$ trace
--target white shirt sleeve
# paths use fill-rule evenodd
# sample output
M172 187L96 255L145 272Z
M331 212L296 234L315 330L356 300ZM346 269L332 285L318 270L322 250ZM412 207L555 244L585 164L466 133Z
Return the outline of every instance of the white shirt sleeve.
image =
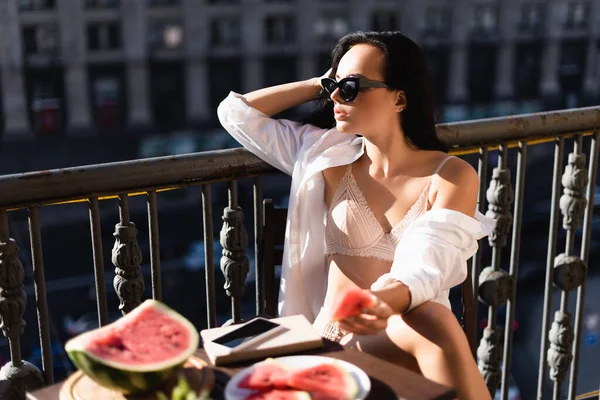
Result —
M464 281L467 275L466 261L473 256L478 249L478 240L488 235L493 228L495 221L477 211L475 219L457 211L446 209L433 208L418 218L408 226L395 250L394 260L389 273L383 275L371 286L371 290L378 290L395 281L399 281L408 286L411 294L411 301L408 312L425 302L436 298L441 291L448 290Z
M313 143L328 130L316 127L316 126L283 119L275 119L248 105L240 94L231 91L228 96L219 104L217 111L218 117L221 124L229 134L233 137L244 147L264 161L286 173L292 175L294 164L301 146Z

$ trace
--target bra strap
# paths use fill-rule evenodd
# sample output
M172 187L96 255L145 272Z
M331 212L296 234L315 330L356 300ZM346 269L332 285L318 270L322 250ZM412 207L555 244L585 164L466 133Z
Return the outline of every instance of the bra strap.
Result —
M452 158L454 158L454 156L450 155L450 156L444 159L439 165L435 171L434 171L432 175L435 175L439 173L439 172L443 167L446 163L446 162Z

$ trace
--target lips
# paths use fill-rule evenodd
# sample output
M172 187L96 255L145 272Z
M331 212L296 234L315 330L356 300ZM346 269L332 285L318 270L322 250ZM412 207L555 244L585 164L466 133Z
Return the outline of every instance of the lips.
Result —
M345 112L340 109L341 108L334 107L334 115L335 119L343 119L348 116L348 113Z

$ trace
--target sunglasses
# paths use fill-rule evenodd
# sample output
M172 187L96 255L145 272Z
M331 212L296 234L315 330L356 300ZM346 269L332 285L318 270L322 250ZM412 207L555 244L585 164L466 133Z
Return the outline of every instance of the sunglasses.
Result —
M332 78L321 78L321 84L324 90L330 95L339 87L342 99L346 102L350 102L355 99L362 88L389 88L384 82L375 81L360 77L348 77L339 81L339 82Z

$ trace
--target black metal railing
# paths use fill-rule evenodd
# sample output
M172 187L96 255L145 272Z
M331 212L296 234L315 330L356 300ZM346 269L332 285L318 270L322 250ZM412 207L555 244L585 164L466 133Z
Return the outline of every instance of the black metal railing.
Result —
M108 322L100 209L99 202L118 198L119 220L115 227L111 262L115 266L114 287L120 302L119 309L125 314L141 302L145 284L141 271L142 258L136 225L131 219L129 198L136 195L146 196L150 254L152 297L162 300L157 192L201 185L202 196L207 316L207 327L216 326L216 291L213 246L212 183L228 182L228 204L223 211L220 239L223 250L221 261L226 293L231 299L231 323L241 320L241 301L250 265L246 252L248 235L243 223L244 215L238 201L238 180L248 178L253 180L254 251L258 254L262 215L262 176L280 173L243 149L224 150L11 175L0 176L0 306L1 328L9 343L11 360L0 372L0 387L5 395L19 397L25 390L54 383L53 371L40 222L40 208L53 204L88 202L99 327ZM477 158L480 181L479 209L498 221L489 239L491 262L484 268L482 250L472 259L471 304L483 303L488 309L487 325L477 348L477 321L463 321L468 338L478 357L480 369L492 394L500 389L502 399L507 399L513 343L512 327L515 317L516 293L520 251L527 153L530 146L553 141L555 148L549 226L543 318L539 371L538 398L542 398L548 372L554 383L553 399L559 399L569 369L568 398L575 399L582 328L582 320L598 155L598 130L600 126L600 106L577 109L437 125L443 140L450 145L453 154ZM17 243L11 238L8 214L20 209L27 209L40 346L42 354L42 371L21 358L20 340L24 325L23 316L27 299L23 284L25 272L17 251ZM258 261L254 264L256 280L256 314L264 313L264 278ZM565 251L556 256L559 210L563 216L563 227L567 237ZM552 306L551 295L554 284L563 292L560 306L549 329ZM515 191L510 179L509 153L517 152ZM576 315L572 323L568 310L569 292L577 291ZM575 233L580 227L583 217L583 235L579 255L575 254ZM503 268L501 256L511 237L508 269ZM566 140L574 144L563 172L563 156ZM498 308L506 306L504 333L498 323ZM491 154L497 155L497 167L493 168L488 186L488 166ZM584 150L586 143L590 157L587 165ZM31 322L26 329L34 329Z

